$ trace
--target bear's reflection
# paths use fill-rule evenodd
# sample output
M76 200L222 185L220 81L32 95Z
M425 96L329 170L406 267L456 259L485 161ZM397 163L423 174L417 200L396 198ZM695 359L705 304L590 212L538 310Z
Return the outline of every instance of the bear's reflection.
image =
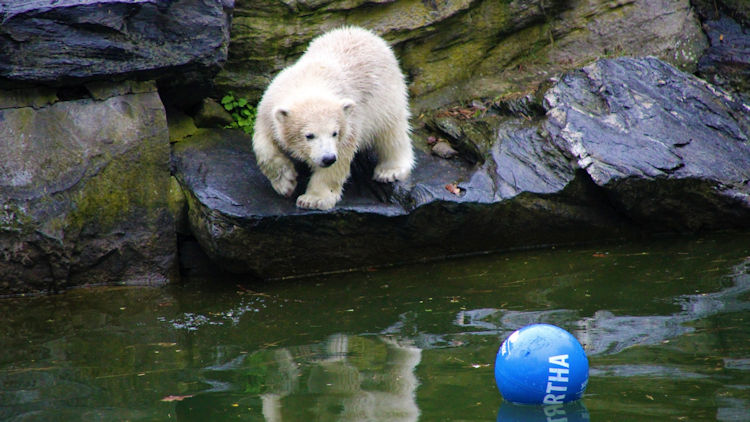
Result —
M415 397L418 380L414 372L421 359L421 350L409 343L386 337L378 337L379 342L373 342L369 339L335 334L327 340L321 351L319 347L297 348L293 351L282 349L275 351L275 356L278 372L269 392L262 395L262 410L265 420L269 422L284 421L288 412L291 420L299 419L291 414L298 414L301 406L305 408L304 412L318 420L335 421L417 421L419 413ZM290 401L307 400L313 400L304 406Z

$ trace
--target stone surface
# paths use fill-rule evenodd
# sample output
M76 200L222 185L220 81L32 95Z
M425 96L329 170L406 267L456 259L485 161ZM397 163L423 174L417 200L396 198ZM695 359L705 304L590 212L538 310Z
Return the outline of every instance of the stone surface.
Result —
M271 0L236 0L230 47L227 65L215 80L220 92L232 91L251 100L257 100L274 75L299 57L310 40L324 31L346 24L360 25L372 29L386 38L393 46L408 79L414 106L418 110L438 108L445 104L467 99L522 96L556 73L580 67L602 56L630 55L635 56L654 55L691 71L707 43L688 0L624 0L603 2L599 0L548 1L524 0L458 0L436 1L411 0L282 2Z
M194 117L195 124L197 127L210 128L223 128L233 123L234 121L231 114L220 104L216 101L210 98L206 98L201 103Z
M466 135L480 128L491 137L480 146L486 150L482 160L466 159L467 154L448 160L420 151L417 166L408 182L382 185L371 181L372 159L363 153L357 159L342 202L329 213L296 209L293 199L278 196L256 167L249 137L238 131L202 130L174 146L174 171L187 195L189 227L211 259L232 272L248 272L266 278L283 278L443 257L474 252L596 240L657 232L679 232L750 227L750 151L748 107L724 92L655 58L604 60L566 75L545 94L546 115L541 113L542 105L522 107L537 112L524 118L504 114L511 104L492 106L484 116L453 116L450 124L435 127L453 143L472 143ZM426 132L414 135L422 146ZM304 189L304 178L297 189Z
M139 284L162 284L174 276L176 249L173 218L168 208L169 174L169 147L165 113L154 84L125 82L108 88L101 85L95 90L97 98L58 101L53 90L36 98L0 91L0 192L0 295L42 291L57 291L74 285L118 283Z
M344 198L331 213L296 209L294 200L277 195L256 166L248 137L238 131L206 130L174 146L175 173L186 190L190 228L207 254L224 269L236 272L249 272L265 278L280 278L445 257L465 253L559 242L574 242L623 233L623 225L596 201L580 196L587 188L585 179L574 180L573 171L552 195L524 192L511 202L504 202L498 194L487 168L473 166L459 160L445 160L419 152L417 167L408 184L384 185L371 181L372 163L365 155L355 162L352 179L345 188ZM446 184L457 184L461 192L457 195L446 189ZM503 151L498 151L499 158L507 154Z
M750 3L746 0L692 0L691 2L704 20L716 20L720 19L722 14L730 16L735 20L745 26L750 26Z
M179 81L208 79L216 73L225 59L229 35L229 14L233 5L233 0L206 1L202 0L131 0L30 0L26 1L4 1L0 3L0 77L6 82L25 82L64 85L94 80L129 79L165 79L170 84Z
M636 60L623 58L615 60L602 60L564 77L546 96L549 118L546 127L556 145L562 149L604 189L618 209L637 222L652 229L680 231L704 230L750 226L750 107L724 91L653 58Z
M706 21L703 26L709 38L710 46L700 59L698 65L698 71L700 76L716 85L741 92L746 98L750 98L750 29L744 28L731 18L724 16L719 19Z

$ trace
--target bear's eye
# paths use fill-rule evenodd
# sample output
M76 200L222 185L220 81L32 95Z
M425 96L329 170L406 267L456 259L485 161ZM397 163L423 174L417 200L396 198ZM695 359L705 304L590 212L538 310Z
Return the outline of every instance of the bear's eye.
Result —
M332 137L336 137L338 134L337 130L336 132L335 130L332 134Z
M311 133L309 133L305 135L305 138L309 140L311 140L315 138L315 134Z

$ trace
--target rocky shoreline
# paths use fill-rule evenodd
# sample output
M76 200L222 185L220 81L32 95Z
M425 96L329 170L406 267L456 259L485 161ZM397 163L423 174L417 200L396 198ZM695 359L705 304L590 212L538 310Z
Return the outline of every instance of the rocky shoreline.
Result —
M750 229L750 134L748 9L721 1L721 11L700 3L623 1L606 7L594 2L553 2L542 11L534 1L513 1L502 11L483 1L449 2L425 12L423 20L398 14L401 7L418 7L406 0L366 8L363 1L346 2L348 9L334 1L280 5L269 0L251 9L248 2L157 1L65 0L52 6L42 0L0 8L0 72L0 201L0 295L52 292L83 284L162 284L180 279L179 256L191 256L196 244L210 259L202 271L226 270L274 279L416 261L477 252L668 233ZM270 76L295 57L314 32L344 23L373 27L393 43L411 83L418 165L410 181L386 185L371 181L372 160L364 153L357 160L343 200L332 212L299 210L293 200L277 196L255 166L248 135L239 130L220 129L222 119L202 117L212 100L230 89L253 100ZM505 38L495 46L462 26L476 14L485 14L492 33ZM430 152L436 139L455 151L441 157ZM625 34L634 39L627 46L608 41ZM272 15L287 24L270 26ZM453 40L444 39L449 27L455 29ZM183 264L182 273L202 270ZM304 31L289 32L304 21ZM662 35L646 41L658 28ZM486 54L471 56L476 47Z

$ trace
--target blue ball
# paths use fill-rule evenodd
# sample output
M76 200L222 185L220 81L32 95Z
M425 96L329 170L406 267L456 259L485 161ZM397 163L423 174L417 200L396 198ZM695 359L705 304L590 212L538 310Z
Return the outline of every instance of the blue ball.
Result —
M499 348L495 363L495 377L496 383L504 399L510 402L522 404L560 404L580 399L585 391L588 380L588 360L581 344L566 330L552 325L544 324L533 324L520 329L511 334Z

